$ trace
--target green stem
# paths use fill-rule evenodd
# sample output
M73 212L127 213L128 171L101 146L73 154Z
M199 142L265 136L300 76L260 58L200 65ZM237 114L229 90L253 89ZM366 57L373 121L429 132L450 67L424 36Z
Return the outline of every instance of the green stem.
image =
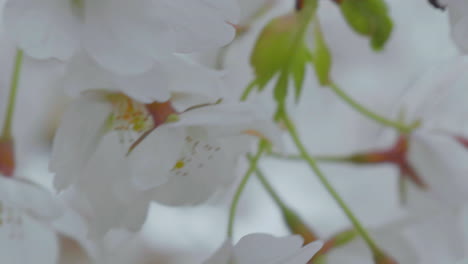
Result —
M11 139L12 135L12 126L13 118L16 102L17 94L19 83L22 65L23 59L23 54L22 50L17 50L15 58L14 67L11 81L9 99L3 127L2 133L0 138L5 139Z
M388 119L377 114L365 107L356 101L352 98L346 93L334 82L330 82L329 86L335 93L337 95L350 106L354 109L368 118L377 122L385 126L393 127L402 133L409 133L415 128L416 124L407 126L406 124Z
M313 157L316 161L321 162L344 163L348 162L352 162L352 156L315 156ZM289 154L284 154L273 152L267 154L267 156L279 159L295 161L302 161L304 160L303 156L299 155Z
M296 128L292 121L289 118L285 112L282 117L283 121L289 132L296 146L301 154L303 158L309 165L313 171L319 178L324 187L326 188L329 193L335 200L342 209L357 231L372 251L374 255L380 255L383 253L380 249L370 236L367 231L353 213L336 191L322 172L318 166L314 158L310 156L304 145L302 143L299 136Z
M257 165L266 147L266 142L261 141L257 152L250 162L250 166L242 179L235 193L230 207L227 232L227 236L232 239L233 233L234 222L235 218L238 204L241 196L252 174L256 171Z
M286 205L275 191L271 184L269 182L266 178L262 171L258 168L257 167L255 172L257 177L265 189L274 201L283 211L285 210L289 210L287 206Z
M246 101L248 98L250 94L256 86L257 84L257 80L253 80L253 81L249 83L247 87L245 89L241 96L241 101Z

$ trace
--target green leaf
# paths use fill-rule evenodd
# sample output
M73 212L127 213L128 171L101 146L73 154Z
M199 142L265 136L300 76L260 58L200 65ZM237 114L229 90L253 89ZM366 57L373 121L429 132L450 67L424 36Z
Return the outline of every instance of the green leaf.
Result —
M290 67L290 73L293 77L295 90L295 99L297 103L302 93L305 76L307 65L310 61L311 54L304 41L303 42L294 57L291 63Z
M330 74L332 63L332 57L319 26L316 20L314 28L314 49L312 53L313 55L313 62L316 74L320 85L325 86L330 83Z
M289 81L289 74L288 76L287 72L283 71L278 78L277 82L274 89L274 97L278 104L282 104L284 103L287 96L288 87Z
M375 50L381 50L389 38L392 32L393 24L389 14L387 6L384 0L343 0L340 5L342 13L350 26L358 33L369 37L371 46Z

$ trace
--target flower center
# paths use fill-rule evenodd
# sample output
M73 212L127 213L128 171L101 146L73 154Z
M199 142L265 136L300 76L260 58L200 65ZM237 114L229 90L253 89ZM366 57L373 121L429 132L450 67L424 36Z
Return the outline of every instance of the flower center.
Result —
M217 159L222 147L215 143L217 142L211 142L205 141L196 137L188 136L185 139L185 147L182 156L174 165L172 172L177 176L189 176L192 172L200 173L200 171L205 170L205 166L208 166L213 163L217 163L219 160Z
M132 99L123 94L111 94L107 96L113 107L113 111L109 119L109 126L111 130L122 132L120 138L121 142L131 142L128 153L129 153L146 138L146 136L161 125L168 122L174 122L178 120L178 116L170 101L164 102L162 103L156 102L149 104L143 104Z
M147 109L145 105L135 101L126 96L122 94L109 94L109 99L113 106L113 112L111 118L111 126L113 130L122 131L134 132L138 133L143 133L151 129L154 125L150 113Z

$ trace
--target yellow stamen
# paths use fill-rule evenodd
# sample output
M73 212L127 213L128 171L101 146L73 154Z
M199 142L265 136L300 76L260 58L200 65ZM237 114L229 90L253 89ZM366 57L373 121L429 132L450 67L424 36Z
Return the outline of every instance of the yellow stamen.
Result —
M185 162L181 160L180 160L174 165L174 169L180 169L184 168L185 164Z

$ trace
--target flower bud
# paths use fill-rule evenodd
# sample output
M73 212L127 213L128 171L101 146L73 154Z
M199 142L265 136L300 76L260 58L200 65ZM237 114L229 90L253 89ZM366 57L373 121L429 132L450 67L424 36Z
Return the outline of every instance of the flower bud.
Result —
M333 249L336 248L343 246L353 241L358 235L358 233L353 229L349 230L347 230L339 233L335 235L331 238L325 242L325 243L318 253L314 256L310 263L314 263L316 264L323 263L321 262L326 263L326 254Z
M0 139L0 174L5 177L12 177L14 173L15 167L15 162L14 143L12 139Z
M304 245L305 245L318 240L319 239L317 235L304 223L302 219L291 210L289 209L283 209L283 216L286 223L291 232L302 236L304 240Z
M382 252L378 252L380 253L374 254L374 263L377 264L398 264L398 262L391 257L386 254Z

